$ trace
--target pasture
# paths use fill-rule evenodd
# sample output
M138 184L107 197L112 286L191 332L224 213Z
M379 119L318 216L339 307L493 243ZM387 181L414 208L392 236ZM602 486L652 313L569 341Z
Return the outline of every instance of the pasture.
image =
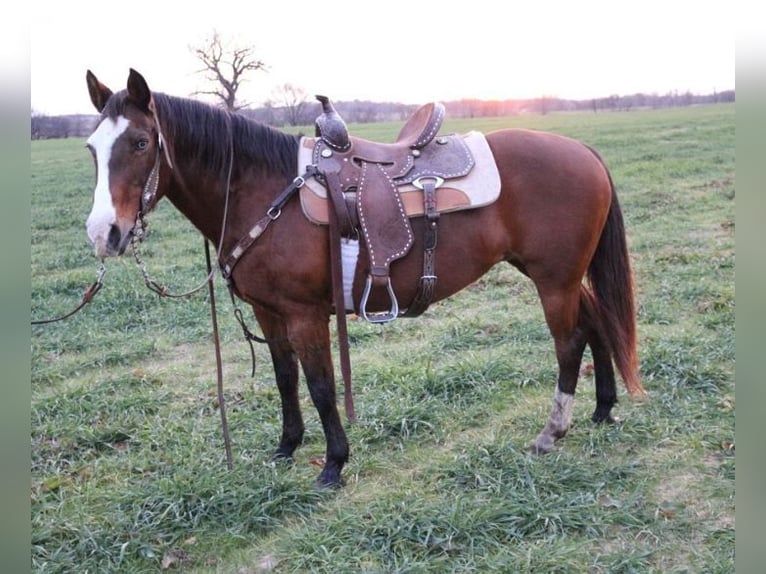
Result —
M641 375L650 400L633 404L620 386L615 425L595 427L589 420L595 404L592 374L583 369L570 431L551 454L533 457L525 450L548 416L557 373L552 344L532 282L508 265L500 266L453 298L433 305L422 318L378 326L351 319L349 326L358 423L347 427L352 451L341 491L321 491L312 487L324 449L322 430L304 387L302 405L308 432L292 466L269 461L280 432L280 402L266 348L256 347L256 376L250 378L250 354L221 281L216 281L227 402L234 457L233 471L226 469L215 388L215 369L207 290L185 300L160 299L147 289L132 255L106 261L105 287L88 307L65 322L31 329L31 470L32 570L36 572L499 572L734 572L734 437L735 105L624 112L446 120L443 132L523 127L547 130L578 138L597 149L611 170L624 213L636 277ZM31 315L36 319L70 311L96 276L97 265L83 227L92 202L93 165L82 139L32 141ZM195 286L206 277L202 238L166 201L151 215L142 253L150 274L176 292ZM356 136L391 141L401 124L350 125Z

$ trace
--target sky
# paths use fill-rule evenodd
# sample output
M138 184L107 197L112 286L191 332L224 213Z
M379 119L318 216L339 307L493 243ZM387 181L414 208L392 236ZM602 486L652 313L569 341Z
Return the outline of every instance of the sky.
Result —
M27 7L30 13L30 91L32 112L50 115L93 113L84 78L88 68L113 91L124 88L130 67L140 72L153 90L184 97L210 87L199 72L201 65L189 48L200 45L215 32L232 45L253 47L255 56L266 63L269 71L253 73L238 94L255 107L270 99L278 101L278 87L288 83L310 94L322 93L336 100L394 101L413 104L469 98L489 100L552 97L583 99L619 94L685 92L703 94L735 88L735 36L734 5L700 0L647 0L628 2L601 0L452 0L380 0L372 2L342 0L194 1L133 0L129 2L31 0Z

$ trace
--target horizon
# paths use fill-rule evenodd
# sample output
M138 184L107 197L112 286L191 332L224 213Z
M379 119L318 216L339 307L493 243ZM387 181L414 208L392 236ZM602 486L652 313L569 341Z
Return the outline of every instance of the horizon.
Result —
M446 105L455 104L465 102L488 103L524 103L538 101L545 98L555 101L562 101L582 104L594 101L603 101L614 97L625 99L641 96L652 98L660 98L672 96L676 97L690 95L694 97L709 97L729 93L737 93L734 88L701 93L697 93L689 91L679 92L675 90L663 93L639 91L631 94L612 94L590 98L577 99L554 96L543 96L528 98L510 98L502 100L494 100L478 98L464 98L438 101ZM396 105L415 106L427 103L428 102L408 103L394 101L354 100L332 99L334 105L360 103L369 103L375 105ZM32 108L32 116L55 117L80 116L99 116L97 111L56 114L46 114L38 113ZM265 103L258 105L249 105L242 108L243 110L254 111L265 109ZM307 103L316 103L312 96L307 96ZM553 108L550 112L563 111ZM189 99L196 99L191 95ZM274 109L280 109L279 105ZM173 96L175 94L165 94Z

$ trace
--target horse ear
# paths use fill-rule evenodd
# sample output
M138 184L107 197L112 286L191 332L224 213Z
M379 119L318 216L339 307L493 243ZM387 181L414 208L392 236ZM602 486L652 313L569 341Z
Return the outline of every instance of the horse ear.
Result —
M127 86L128 93L131 99L143 110L148 111L150 110L149 106L151 99L151 92L146 81L141 74L131 68L130 71Z
M102 84L90 70L87 70L86 76L86 80L91 100L98 112L101 113L105 106L107 101L112 94L112 92L109 88Z

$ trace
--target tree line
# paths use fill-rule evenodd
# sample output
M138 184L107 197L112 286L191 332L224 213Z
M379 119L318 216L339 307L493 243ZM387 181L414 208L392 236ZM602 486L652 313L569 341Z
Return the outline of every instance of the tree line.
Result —
M673 92L662 95L641 93L625 96L614 95L597 99L575 100L548 97L520 100L489 101L474 99L466 99L444 102L449 118L469 118L507 116L527 114L544 114L563 111L624 112L640 109L685 106L729 102L735 102L735 90L728 90L705 95L697 95L687 92L681 93ZM292 126L310 126L320 112L319 104L295 97L291 102L284 102L280 105L270 101L258 108L242 108L235 112L265 124L277 127ZM31 139L43 139L77 137L87 137L96 127L99 118L95 115L74 115L50 116L33 112L31 118ZM335 106L348 123L367 123L387 121L402 121L415 111L416 105L355 100L334 102Z

